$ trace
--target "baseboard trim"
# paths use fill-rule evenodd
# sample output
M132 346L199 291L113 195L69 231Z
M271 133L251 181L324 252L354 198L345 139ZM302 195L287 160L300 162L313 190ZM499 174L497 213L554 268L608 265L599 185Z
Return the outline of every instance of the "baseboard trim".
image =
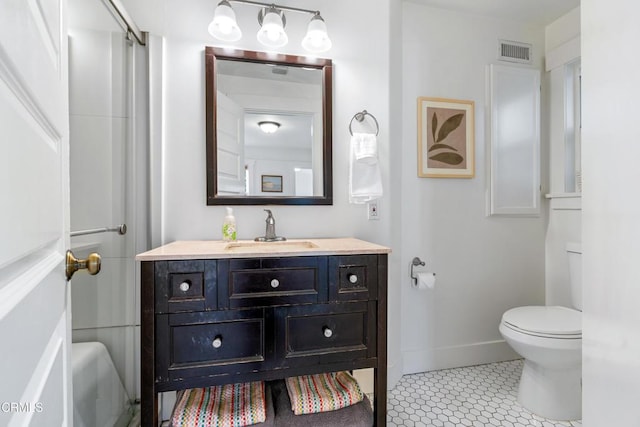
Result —
M402 377L404 373L402 367L404 363L389 363L387 366L387 389L389 390L393 389ZM398 360L401 362L403 360Z
M407 374L483 364L512 360L522 358L503 340L497 340L463 345L442 347L431 350L411 350L403 351L403 373Z

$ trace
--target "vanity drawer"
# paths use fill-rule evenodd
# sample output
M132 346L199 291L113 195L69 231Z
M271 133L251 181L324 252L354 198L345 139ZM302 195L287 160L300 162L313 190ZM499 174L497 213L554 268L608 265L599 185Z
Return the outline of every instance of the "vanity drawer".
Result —
M376 299L377 294L378 270L378 259L376 255L351 255L347 256L334 256L329 258L329 301L344 301L371 300Z
M216 260L189 260L187 261L160 261L155 263L156 287L156 294L155 309L156 313L173 313L189 311L215 310L217 306L216 277L217 273Z
M325 304L309 307L298 306L276 309L277 349L278 359L286 366L295 366L356 360L375 356L375 327L376 323L375 302L354 302L350 303Z
M231 311L221 312L182 313L157 316L157 335L158 345L162 348L166 345L167 351L158 352L164 356L157 359L157 373L164 378L169 380L222 373L228 371L230 365L238 365L234 369L239 372L259 369L263 365L265 358L265 318L263 310L243 310L236 312Z
M326 257L299 257L297 258L273 258L220 260L218 266L218 275L219 279L218 298L220 308L230 309L248 307L271 306L294 304L303 304L323 302L327 300Z

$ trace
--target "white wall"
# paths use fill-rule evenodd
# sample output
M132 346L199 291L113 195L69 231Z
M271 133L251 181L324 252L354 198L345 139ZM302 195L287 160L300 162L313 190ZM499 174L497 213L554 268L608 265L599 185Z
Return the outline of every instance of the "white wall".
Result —
M581 4L583 92L583 286L584 300L583 325L583 418L586 426L614 425L623 427L640 426L640 336L639 332L640 271L638 265L640 234L640 205L637 188L640 181L640 129L637 125L638 101L640 97L640 83L634 74L640 67L640 56L630 53L636 51L640 33L637 17L640 12L640 5L634 0L613 0L606 2L595 0L583 0Z
M391 246L389 285L389 359L391 387L401 373L517 357L502 340L497 329L501 314L512 306L544 303L544 246L545 218L486 218L485 213L485 192L486 186L484 113L486 65L495 61L497 38L534 43L535 66L542 70L544 29L426 7L397 0L387 0L374 9L366 0L356 0L337 4L308 0L297 3L298 7L320 8L335 46L325 55L334 61L333 145L334 206L273 206L278 234L290 237L316 237L353 236ZM148 13L143 5L151 0L130 0L129 10L142 28L164 36L161 47L153 51L162 54L162 67L152 74L152 79L162 76L161 92L154 95L164 100L159 120L152 128L163 132L156 140L163 159L152 163L162 173L161 202L157 207L162 213L156 234L159 244L178 239L220 239L224 208L205 206L203 46L218 44L205 31L215 5L203 0L194 0L187 9L178 0L167 0ZM476 101L476 178L469 180L416 178L416 96L438 96ZM380 157L386 196L379 202L381 221L366 221L365 206L349 205L347 191L348 124L354 114L366 108L380 123ZM412 256L421 256L438 275L438 288L431 294L412 290L407 270ZM235 206L240 239L250 239L265 232L263 206ZM254 37L257 27L254 8L238 5L235 9L245 36L235 47L262 51ZM281 53L305 54L298 45L306 24L293 15L287 25L290 43Z
M294 6L320 11L327 24L334 47L323 56L333 59L334 64L333 137L333 164L334 202L332 206L272 206L278 234L289 238L302 237L330 237L351 236L391 246L390 187L389 150L400 143L399 138L390 133L390 77L389 52L390 0L379 1L373 8L367 0L354 0L347 2L325 2L318 0L300 0ZM158 244L180 239L220 239L222 223L225 211L223 206L206 206L205 168L204 71L203 46L217 46L219 42L209 36L206 29L216 4L208 0L190 0L188 8L180 0L130 0L124 2L139 26L154 34L165 36L161 47L154 47L150 64L158 64L157 54L162 54L162 69L152 69L152 83L162 77L161 94L156 92L151 96L164 101L150 106L157 119L152 125L152 132L161 132L151 141L157 152L151 154L162 158L151 162L159 178L151 184L153 189L161 181L152 198L159 200L153 209L161 213L154 237ZM379 202L380 221L366 221L366 206L348 204L348 169L349 123L354 114L365 109L375 115L380 125L379 152L385 195ZM389 287L389 362L391 387L401 372L399 349L399 295L397 263L392 252ZM264 206L235 206L234 211L238 225L238 238L247 240L264 234ZM258 29L256 8L244 5L234 5L244 36L234 47L252 50L264 50L254 37ZM286 21L290 44L278 51L282 53L306 55L300 44L309 19L293 12Z
M581 198L579 193L567 194L565 188L565 64L579 59L580 17L580 8L576 8L547 26L545 30L547 80L549 96L549 137L550 145L548 162L550 166L549 207L549 217L545 245L545 301L547 305L555 305L572 306L569 281L570 281L566 246L568 242L581 242L582 213L581 208Z
M562 45L580 35L580 8L577 7L547 26L545 29L545 52L549 52L560 47Z
M403 207L402 191L398 191L403 185L401 173L402 167L402 147L403 133L402 120L403 114L402 105L402 67L397 65L402 63L403 54L402 43L402 8L403 0L391 0L389 14L390 19L389 34L389 60L387 66L389 70L389 103L388 107L389 117L389 150L390 190L385 198L390 206L382 206L382 212L393 220L390 224L390 242L393 252L389 258L389 287L395 291L389 294L388 302L390 315L389 328L392 333L387 336L390 352L389 361L390 365L389 383L392 387L400 378L400 373L405 372L401 356L401 320L402 305L401 292L402 276L406 271L401 264L403 231L399 224Z
M307 236L310 232L317 236L353 235L378 241L388 239L388 217L382 211L382 220L374 222L361 221L367 216L364 206L349 205L347 199L347 172L348 124L354 113L366 108L381 121L381 161L383 168L383 179L388 180L388 64L384 52L388 52L388 14L384 7L369 9L364 1L339 6L307 0L296 5L300 7L319 8L328 25L334 46L326 55L334 61L333 149L334 153L334 205L322 207L275 207L274 212L280 232L288 237ZM183 2L168 0L164 4L164 19L146 15L141 0L127 6L141 27L155 29L165 35L163 68L164 76L164 145L165 215L162 226L165 241L189 238L220 238L224 208L205 206L205 166L202 158L204 151L204 74L203 51L205 45L217 45L217 41L205 32L215 5L207 1L194 2L186 13ZM261 206L239 206L236 213L240 238L251 238L264 232ZM244 38L233 46L240 48L261 49L252 32L257 8L239 5L235 8L242 26L246 28ZM302 39L306 19L292 14L287 25L291 42L282 53L305 54L296 42ZM322 225L310 231L307 223L326 224L326 217L335 218L330 227ZM183 221L184 211L189 211L190 221Z
M394 148L402 153L400 175L402 207L396 222L400 224L402 237L400 286L402 290L402 353L405 373L502 360L517 357L499 335L498 326L503 312L514 306L544 303L544 240L545 218L503 218L486 216L485 191L487 184L485 122L485 72L487 64L496 63L498 38L533 43L534 67L541 69L545 29L528 27L522 24L438 9L407 2L404 6L402 29L403 44L402 81L403 136L400 147ZM475 101L476 176L472 179L417 178L417 128L416 99L418 95ZM427 262L426 269L437 273L437 284L433 291L417 291L411 287L408 271L410 261L415 255ZM544 131L542 145L547 147Z

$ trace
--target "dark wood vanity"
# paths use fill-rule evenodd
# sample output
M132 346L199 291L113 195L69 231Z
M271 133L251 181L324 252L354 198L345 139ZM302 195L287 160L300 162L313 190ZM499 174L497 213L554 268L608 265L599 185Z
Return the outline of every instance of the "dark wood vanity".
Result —
M275 243L237 242L176 242L139 255L142 279L141 359L142 373L142 426L158 426L158 393L168 391L230 383L278 379L299 375L374 367L374 425L383 426L386 419L387 353L387 259L389 248L355 239L310 239Z

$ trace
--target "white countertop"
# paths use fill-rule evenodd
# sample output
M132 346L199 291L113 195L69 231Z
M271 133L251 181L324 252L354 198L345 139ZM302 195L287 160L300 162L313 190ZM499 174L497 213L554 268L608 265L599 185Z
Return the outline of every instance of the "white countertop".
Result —
M176 241L137 255L135 260L146 261L192 259L246 258L296 256L335 255L372 254L383 254L392 252L390 248L353 238L327 238L323 239L294 239L281 242L257 242L249 240L241 240L232 242L218 241Z

